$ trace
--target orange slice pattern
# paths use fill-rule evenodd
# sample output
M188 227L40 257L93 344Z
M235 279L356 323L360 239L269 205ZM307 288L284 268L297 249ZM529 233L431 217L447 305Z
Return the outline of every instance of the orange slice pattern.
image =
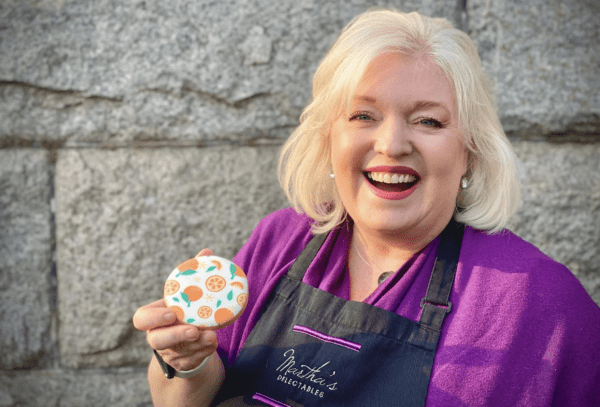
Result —
M213 312L211 307L207 306L201 306L198 310L198 316L201 318L205 319L209 318L212 314Z
M164 288L164 295L171 295L175 294L179 290L180 286L179 282L175 280L170 279L166 281Z
M218 275L210 275L212 276L208 277L205 284L207 289L212 292L218 292L224 289L227 283L225 279L225 278L222 277Z
M230 284L231 286L236 288L243 289L244 287L244 286L241 282L237 281L235 281Z
M239 306L243 307L246 305L248 298L248 294L243 293L238 295L236 300Z

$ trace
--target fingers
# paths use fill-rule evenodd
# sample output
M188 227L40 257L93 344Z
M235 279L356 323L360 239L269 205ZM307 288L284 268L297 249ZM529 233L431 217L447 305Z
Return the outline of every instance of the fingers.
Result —
M191 370L200 365L204 360L215 352L216 348L212 349L203 352L198 352L191 355L187 357L183 357L163 358L168 364L172 366L177 370L182 371Z
M178 370L188 370L193 368L200 364L205 358L214 353L217 347L217 343L216 334L212 331L201 331L192 326L186 325L181 325L154 330L148 333L147 338L149 343L161 356L166 362Z
M148 332L147 336L147 340L151 347L156 350L163 350L171 348L175 348L180 344L188 342L193 342L197 340L201 337L201 333L196 327L186 324L176 325L154 329Z
M204 248L196 255L196 257L203 256L208 256L213 255L212 249Z
M216 334L210 330L200 330L194 326L186 324L181 324L162 328L154 329L147 333L147 340L151 347L156 350L177 349L184 347L189 348L193 348L192 343L198 344L202 347L208 347L217 342Z
M135 328L142 331L146 331L173 324L176 320L176 316L174 312L166 307L163 299L159 300L141 307L136 311L133 317L133 323Z

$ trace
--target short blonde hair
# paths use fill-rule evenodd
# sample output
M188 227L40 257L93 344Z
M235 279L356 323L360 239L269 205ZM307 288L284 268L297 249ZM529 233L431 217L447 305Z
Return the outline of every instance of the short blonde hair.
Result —
M313 100L300 116L300 124L283 146L280 154L278 172L280 183L290 202L298 212L303 212L315 221L313 233L325 233L344 221L346 213L334 183L329 174L332 166L329 136L332 122L351 101L357 87L370 63L379 55L389 52L396 52L411 56L424 55L441 68L454 86L460 126L468 153L467 188L459 192L455 219L475 228L495 232L501 230L520 206L520 188L513 151L497 116L491 96L490 88L474 44L466 34L452 26L447 20L422 16L415 12L407 14L391 10L373 10L359 15L348 24L337 41L318 67L313 79Z

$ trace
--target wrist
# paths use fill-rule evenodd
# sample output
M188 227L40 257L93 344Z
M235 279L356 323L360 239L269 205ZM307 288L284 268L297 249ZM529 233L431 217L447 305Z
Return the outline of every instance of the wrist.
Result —
M155 356L164 374L167 379L171 379L175 377L187 379L195 376L202 372L208 364L210 359L212 355L210 355L204 359L200 365L193 369L183 371L179 371L174 368L170 365L166 363L156 350L154 350Z

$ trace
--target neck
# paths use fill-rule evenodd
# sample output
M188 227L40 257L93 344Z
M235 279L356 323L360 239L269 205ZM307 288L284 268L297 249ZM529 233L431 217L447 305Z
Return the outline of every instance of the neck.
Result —
M396 271L409 259L417 252L422 249L411 246L396 245L394 241L383 236L371 235L365 233L354 225L352 237L351 250L355 252L360 260L371 265L372 273L378 275L387 271Z
M390 234L364 231L353 222L352 231L352 238L348 258L348 266L350 274L350 299L356 301L362 301L378 287L381 274L385 272L395 272L416 253L420 251L436 237L444 228L419 234L413 230L411 234L404 234L396 233Z
M382 283L384 279L395 273L413 253L390 250L390 247L371 242L363 238L359 233L353 232L352 239L348 256L348 267L350 274L350 300L357 301L362 301L369 295Z

